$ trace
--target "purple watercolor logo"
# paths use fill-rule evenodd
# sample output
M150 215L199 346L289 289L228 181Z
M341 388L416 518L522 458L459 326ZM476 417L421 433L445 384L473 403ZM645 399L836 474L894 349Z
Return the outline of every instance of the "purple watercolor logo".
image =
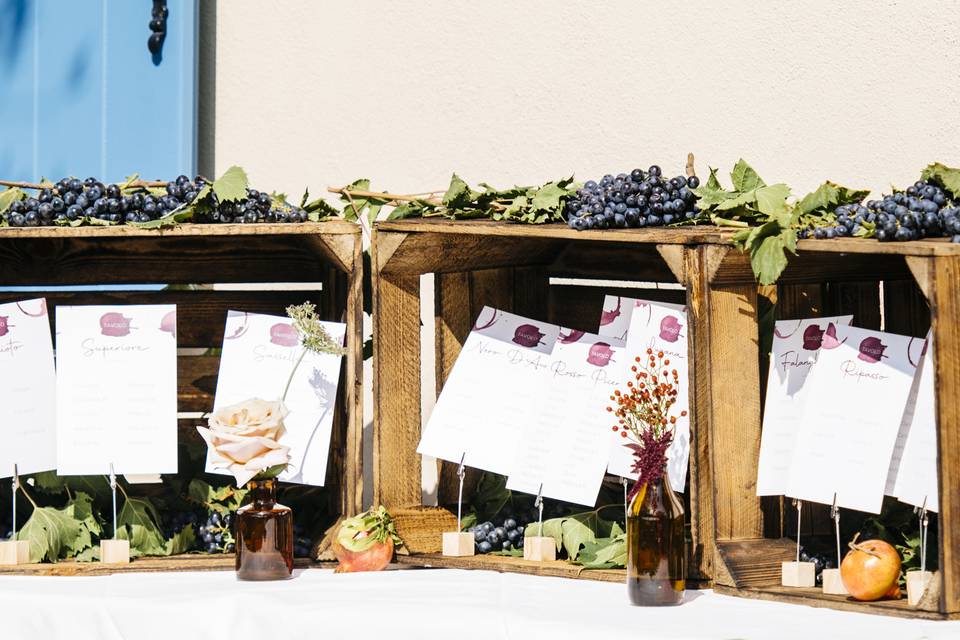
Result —
M576 343L586 332L571 329L568 334L560 334L559 338L559 342L563 344L567 344Z
M20 310L25 315L29 317L43 317L47 315L47 305L45 299L41 299L40 303L40 307L37 313L32 313L26 310L20 302L17 303L17 306Z
M837 339L836 331L836 327L834 323L829 323L827 328L822 336L820 348L830 350L838 347L843 343Z
M540 331L538 327L530 324L524 324L517 327L512 341L522 346L530 348L539 345L541 340L545 334Z
M129 335L135 327L131 327L132 318L124 317L122 313L114 312L109 312L100 317L101 334L105 336L114 337L123 337Z
M622 299L618 295L617 302L615 309L608 311L602 311L601 315L600 326L606 326L611 324L620 316L621 312Z
M9 324L9 316L0 316L0 337L6 336L9 332L9 330L13 325Z
M169 333L174 337L176 337L176 311L170 311L162 319L160 325L160 330Z
M679 338L682 326L675 316L670 315L663 318L660 323L660 338L668 342L675 343Z
M859 344L859 353L858 358L863 361L869 363L877 363L885 356L884 352L888 345L883 345L879 338L875 337L867 337Z
M281 323L273 325L270 329L270 342L277 345L287 347L296 347L299 343L299 335L296 329L291 324Z
M606 366L612 359L614 352L610 347L610 345L604 342L598 342L590 347L588 355L586 359L589 364L600 367Z
M823 341L824 331L820 329L819 324L812 324L805 329L803 335L803 349L812 351L816 351L820 349Z

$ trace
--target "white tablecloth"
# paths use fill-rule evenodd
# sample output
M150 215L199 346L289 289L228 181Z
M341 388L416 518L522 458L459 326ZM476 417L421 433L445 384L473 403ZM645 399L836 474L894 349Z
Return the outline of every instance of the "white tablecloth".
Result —
M97 577L0 577L0 640L175 640L426 639L537 639L618 640L658 638L820 640L847 638L912 640L960 639L960 623L898 619L721 596L709 591L687 592L687 602L679 607L641 608L628 606L624 585L480 571L410 570L365 574L335 575L327 570L306 570L287 582L253 583L237 581L231 572L125 574Z

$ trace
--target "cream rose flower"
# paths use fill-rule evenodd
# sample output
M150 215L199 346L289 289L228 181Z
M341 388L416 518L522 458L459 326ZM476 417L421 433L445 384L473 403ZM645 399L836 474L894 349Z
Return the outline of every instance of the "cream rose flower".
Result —
M283 421L288 412L281 401L266 401L255 398L220 409L210 416L207 428L198 427L198 431L208 445L211 463L214 468L225 470L234 475L238 486L243 486L259 473L271 467L288 464L290 460L290 449L278 442L286 431Z

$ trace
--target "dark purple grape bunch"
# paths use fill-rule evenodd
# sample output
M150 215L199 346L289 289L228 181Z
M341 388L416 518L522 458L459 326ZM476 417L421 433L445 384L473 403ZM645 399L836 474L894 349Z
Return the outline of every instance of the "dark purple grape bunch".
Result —
M162 195L141 189L124 194L118 184L105 184L92 176L83 181L76 178L63 178L50 187L40 189L35 196L27 197L12 203L6 215L8 223L14 227L30 227L71 224L86 220L99 220L112 223L129 222L143 223L162 217L195 199L199 188L184 175L166 185L166 193Z
M829 553L810 553L801 545L800 562L813 562L815 569L815 582L817 587L822 586L822 573L824 569L832 569L837 568L835 553L832 555Z
M220 223L237 223L241 224L264 223L299 223L308 221L309 215L305 210L274 199L269 193L248 188L246 198L236 201L218 201L214 193L210 193L204 207L199 207L194 222L213 224Z
M149 27L151 34L148 39L148 49L153 56L160 56L167 31L166 25L169 13L166 0L153 0L153 5Z
M178 534L187 527L192 527L194 532L196 533L200 524L204 521L204 516L202 512L192 511L179 511L177 512L163 512L161 519L161 526L163 534L166 538L170 538ZM202 549L198 538L187 551L193 551Z
M200 549L209 554L224 553L232 553L235 549L235 540L233 532L234 517L232 513L222 514L215 510L211 510L204 521L199 527L197 533Z
M294 557L310 557L312 542L305 528L298 523L294 523L293 531L294 533Z
M476 553L484 554L499 551L510 551L516 549L522 549L524 544L524 533L525 527L512 515L507 515L497 524L492 521L487 521L466 529L474 535Z
M701 183L696 176L677 176L671 179L664 178L660 167L654 164L646 172L636 168L628 174L606 175L598 182L591 180L586 182L574 198L567 201L565 213L570 227L577 230L619 228L637 228L668 225L694 221L701 215L696 205L697 198L693 191Z

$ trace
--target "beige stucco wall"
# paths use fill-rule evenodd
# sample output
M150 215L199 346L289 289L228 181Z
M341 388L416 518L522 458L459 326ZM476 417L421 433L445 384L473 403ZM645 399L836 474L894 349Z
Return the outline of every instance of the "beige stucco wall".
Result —
M686 151L695 151L699 165L729 166L743 155L769 180L785 181L800 192L826 179L880 189L914 180L919 169L933 159L960 165L960 1L903 0L667 2L455 1L446 0L341 2L318 0L228 0L216 7L215 130L211 135L209 116L201 119L202 158L209 159L212 144L217 172L236 162L247 168L256 184L300 194L305 184L313 191L362 176L374 178L374 185L407 192L443 187L453 169L468 178L501 184L539 182L575 172L582 179L656 162L680 170ZM203 0L203 14L210 14L212 0Z
M677 172L691 150L703 175L707 164L728 170L739 157L747 158L768 182L785 181L801 194L828 178L849 186L880 190L914 181L924 164L937 160L960 166L960 1L903 0L667 2L455 1L203 0L201 7L200 167L210 175L237 163L246 168L257 188L278 189L298 198L306 185L316 194L359 177L373 178L373 187L409 193L445 187L452 170L473 182L484 180L499 185L538 183L574 173L582 180L656 163ZM424 314L425 415L432 401L432 312ZM369 498L371 398L367 384L367 502ZM431 499L431 465L425 465L425 497Z

